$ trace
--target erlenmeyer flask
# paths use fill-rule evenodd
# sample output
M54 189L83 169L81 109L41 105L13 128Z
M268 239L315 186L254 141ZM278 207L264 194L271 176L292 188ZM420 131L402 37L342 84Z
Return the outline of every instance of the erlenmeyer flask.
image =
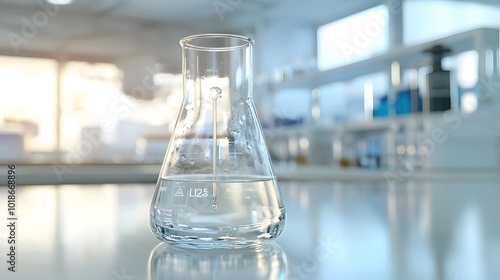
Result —
M150 212L150 224L152 231L160 240L185 247L208 248L234 248L258 245L261 241L273 239L280 235L285 225L285 210L272 168L270 158L252 99L252 40L243 36L219 34L207 34L187 37L181 40L184 90L183 102L160 173Z

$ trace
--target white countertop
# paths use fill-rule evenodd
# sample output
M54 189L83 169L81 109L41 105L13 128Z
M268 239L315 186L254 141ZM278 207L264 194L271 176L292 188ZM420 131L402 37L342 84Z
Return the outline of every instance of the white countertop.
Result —
M287 227L274 246L268 246L264 252L245 251L211 252L177 251L169 247L156 247L160 242L150 233L148 225L148 210L155 186L151 184L115 184L40 186L17 186L17 273L7 272L7 230L6 226L0 227L0 253L4 255L0 270L0 279L78 280L83 279L109 280L170 279L354 279L411 279L463 280L500 279L500 225L498 217L500 210L500 184L498 180L477 182L457 180L437 181L418 180L389 186L385 181L375 182L315 182L299 181L281 182L280 186L287 209ZM7 188L0 187L0 222L7 223Z

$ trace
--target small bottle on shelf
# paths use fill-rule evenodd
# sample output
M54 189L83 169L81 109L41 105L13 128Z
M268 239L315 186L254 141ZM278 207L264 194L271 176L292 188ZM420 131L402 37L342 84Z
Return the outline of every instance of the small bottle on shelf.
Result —
M441 65L442 59L445 53L451 52L451 49L445 47L441 45L437 45L425 51L432 55L433 63L433 71L427 75L427 82L429 101L429 111L433 112L438 111L445 111L451 109L451 98L450 75L450 71L443 70Z

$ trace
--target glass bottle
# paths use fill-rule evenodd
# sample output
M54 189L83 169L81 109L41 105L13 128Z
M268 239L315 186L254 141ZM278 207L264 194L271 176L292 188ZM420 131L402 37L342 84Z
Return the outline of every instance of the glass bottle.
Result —
M252 99L252 52L253 40L242 36L219 34L205 34L186 37L181 40L184 93L183 101L161 170L150 210L150 226L154 235L162 241L183 247L208 248L233 248L257 246L263 241L275 239L282 233L285 223L285 209L272 167L270 158Z

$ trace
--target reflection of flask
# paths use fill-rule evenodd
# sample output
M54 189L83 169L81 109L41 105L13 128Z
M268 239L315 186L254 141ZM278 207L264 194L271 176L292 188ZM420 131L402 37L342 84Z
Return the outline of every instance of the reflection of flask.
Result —
M184 280L195 279L237 279L242 280L246 279L250 280L259 279L285 279L287 269L286 256L284 252L278 245L271 243L265 243L258 249L248 248L232 250L206 250L188 251L179 249L161 244L154 248L150 255L149 264L149 280L161 280L168 279L173 280L180 279Z
M429 100L429 109L431 112L436 111L443 111L451 109L451 102L450 95L451 97L450 86L450 72L442 69L441 63L444 54L449 52L452 50L439 45L437 45L425 51L431 53L433 58L433 71L427 75L427 81Z
M257 119L252 97L251 49L253 40L241 36L210 34L193 36L182 39L183 59L184 99L162 167L150 211L150 225L153 233L161 240L174 244L187 247L222 248L231 248L251 246L257 244L262 240L274 239L281 234L285 223L285 208L278 189L261 128Z

